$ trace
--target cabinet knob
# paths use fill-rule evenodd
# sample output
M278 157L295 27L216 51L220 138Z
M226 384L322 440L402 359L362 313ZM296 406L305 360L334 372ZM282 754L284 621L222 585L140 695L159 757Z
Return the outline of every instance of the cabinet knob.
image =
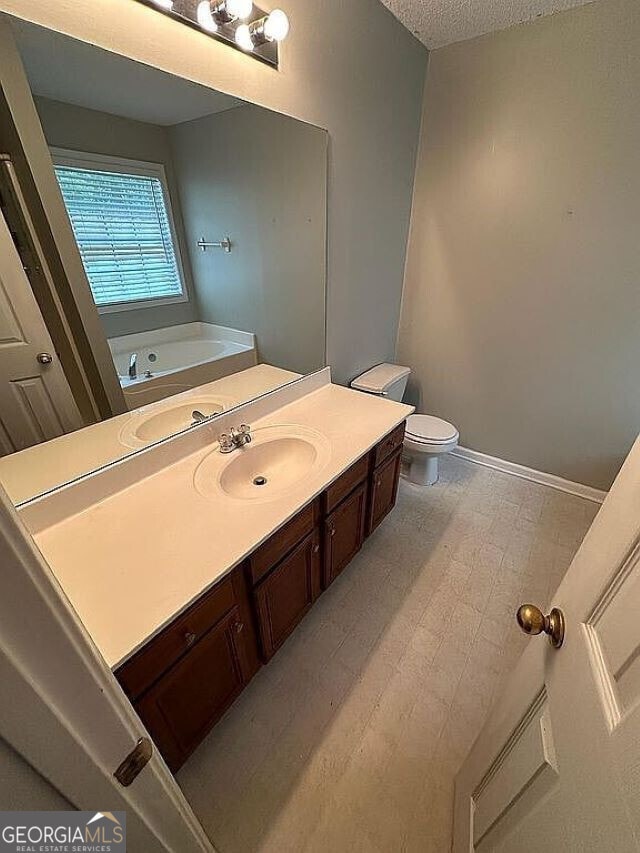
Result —
M194 644L197 638L196 634L189 631L185 633L184 638L187 646L190 647Z
M235 628L236 633L239 634L244 630L244 623L242 622L236 622L234 626Z
M381 478L377 478L375 483L376 487L380 487L382 483L382 482Z
M318 543L314 544L312 549L312 553L316 554L319 553L320 547Z
M329 535L332 537L334 537L336 533L336 529L335 527L331 527L329 530Z

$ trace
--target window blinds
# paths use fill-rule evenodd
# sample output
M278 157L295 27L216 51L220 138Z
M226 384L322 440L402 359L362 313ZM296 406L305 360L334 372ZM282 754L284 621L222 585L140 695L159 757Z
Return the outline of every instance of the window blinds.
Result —
M101 306L184 295L162 183L158 177L56 165L56 173L96 304Z

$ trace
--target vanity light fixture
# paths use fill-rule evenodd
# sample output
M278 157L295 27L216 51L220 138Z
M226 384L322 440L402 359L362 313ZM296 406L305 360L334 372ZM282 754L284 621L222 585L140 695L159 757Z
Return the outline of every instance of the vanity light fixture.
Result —
M197 20L202 29L209 33L216 33L218 30L218 25L213 17L210 0L201 0L198 5L197 10Z
M268 12L254 4L253 0L135 0L157 11L248 54L258 60L277 68L279 63L279 44L289 33L289 21L287 16L280 8Z
M249 24L241 24L236 30L236 42L244 51L251 52L256 47L269 43L280 42L286 38L290 27L287 15L281 9L276 9L267 15Z
M220 0L216 3L215 0L211 4L212 17L219 23L232 23L239 19L244 20L250 16L253 8L253 4L252 0Z
M217 2L210 0L201 0L197 7L197 20L201 27L210 34L218 31L220 26L232 24L239 20L244 20L250 17L253 9L253 0L221 0Z

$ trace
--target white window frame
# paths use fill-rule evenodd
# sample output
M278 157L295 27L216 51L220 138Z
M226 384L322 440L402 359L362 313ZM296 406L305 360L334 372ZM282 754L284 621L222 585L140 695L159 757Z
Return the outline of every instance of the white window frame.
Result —
M150 162L55 147L51 147L51 153L54 165L75 168L126 174L136 174L160 179L169 225L182 291L180 296L154 297L146 299L95 306L100 314L117 313L131 310L148 309L166 305L189 302L190 297L173 213L170 193L164 165L160 163Z

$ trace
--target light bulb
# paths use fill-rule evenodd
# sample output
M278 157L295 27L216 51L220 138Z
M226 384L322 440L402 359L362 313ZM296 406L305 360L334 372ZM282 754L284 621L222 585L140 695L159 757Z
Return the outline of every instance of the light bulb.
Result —
M207 32L214 33L218 31L218 26L213 17L212 13L210 0L201 0L197 8L197 19L200 26Z
M271 12L266 19L264 25L264 35L270 40L280 41L287 37L289 30L289 21L287 16L281 9L276 9Z
M152 0L156 6L169 11L172 11L173 7L173 0Z
M235 32L235 41L239 47L246 51L253 51L254 45L249 26L247 24L243 24L238 26Z
M250 16L253 8L253 4L252 0L227 0L226 7L228 13L236 19L245 19Z

